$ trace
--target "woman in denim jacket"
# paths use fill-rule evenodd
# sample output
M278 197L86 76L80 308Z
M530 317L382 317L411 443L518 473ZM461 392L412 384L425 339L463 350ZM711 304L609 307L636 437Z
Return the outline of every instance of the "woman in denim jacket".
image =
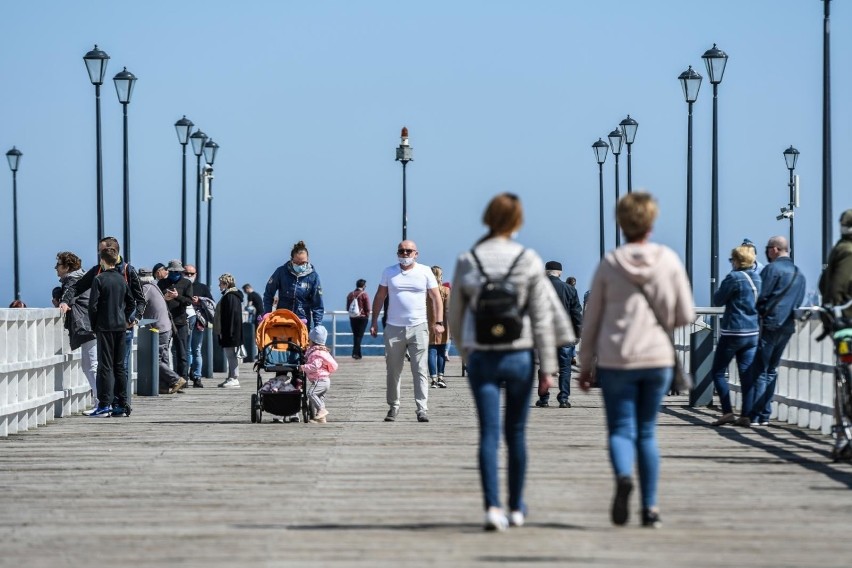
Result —
M753 249L745 244L732 249L730 260L733 268L723 281L713 297L713 305L726 307L721 322L720 338L716 348L711 372L716 390L719 395L723 415L712 424L717 426L736 422L732 407L728 382L725 376L726 370L732 359L736 357L740 377L747 376L753 363L758 343L759 325L756 301L760 292L761 282L759 274L751 269L755 262L755 254Z

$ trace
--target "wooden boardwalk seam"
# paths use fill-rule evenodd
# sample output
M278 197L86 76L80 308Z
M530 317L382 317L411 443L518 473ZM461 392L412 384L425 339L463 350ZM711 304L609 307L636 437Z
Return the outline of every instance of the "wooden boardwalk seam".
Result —
M608 523L612 484L600 393L584 394L573 384L572 409L532 408L528 431L529 455L526 496L530 511L527 526L499 534L482 532L482 500L476 463L477 429L475 409L457 357L449 363L448 389L429 389L430 424L416 423L410 373L404 372L402 403L397 423L386 423L384 359L370 356L358 362L342 357L329 394L329 424L273 424L265 413L262 424L250 424L250 397L256 382L248 364L243 366L240 389L216 389L220 376L182 395L134 399L134 413L127 419L98 419L76 416L0 440L0 566L81 566L93 562L130 566L417 566L729 566L768 567L791 566L850 567L852 555L852 465L829 463L830 440L819 433L783 426L755 429L708 426L717 415L706 409L687 409L685 396L665 400L659 431L662 465L659 492L664 528L656 531L638 527L638 491L634 492L630 526L618 530ZM505 495L505 469L501 467L502 499Z

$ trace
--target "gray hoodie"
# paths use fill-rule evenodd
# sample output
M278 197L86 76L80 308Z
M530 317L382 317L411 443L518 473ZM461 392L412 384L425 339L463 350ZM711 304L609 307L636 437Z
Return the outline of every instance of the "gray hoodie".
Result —
M580 363L582 368L631 369L668 367L674 365L674 353L670 337L674 329L692 322L695 318L694 303L689 283L683 267L675 252L666 246L654 243L631 243L611 251L601 262L594 277L584 319ZM644 290L653 307L648 302L638 287ZM663 321L663 327L659 326L655 312Z

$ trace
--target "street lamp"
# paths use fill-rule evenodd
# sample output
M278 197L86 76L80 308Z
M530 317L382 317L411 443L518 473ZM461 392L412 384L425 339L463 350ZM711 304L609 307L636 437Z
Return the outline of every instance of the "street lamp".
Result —
M789 247L791 260L794 260L794 210L798 205L798 198L796 188L794 172L799 155L799 151L791 146L783 152L786 164L789 171L789 203L787 207L781 209L781 214L776 218L779 220L785 217L789 219L790 228L789 231Z
M19 273L19 256L17 210L17 193L16 176L22 152L14 147L6 153L6 155L13 178L13 242L14 264L14 296L16 300L21 300Z
M409 146L408 131L407 127L403 127L401 131L401 142L399 146L396 150L396 157L395 161L400 161L402 164L403 177L402 216L402 241L407 240L407 212L406 205L407 201L406 178L406 167L408 162L413 160L412 154L413 148Z
M605 253L604 234L604 197L603 174L603 165L606 159L609 145L600 138L592 145L599 168L599 237L600 256L602 260Z
M693 140L693 105L697 98L703 77L693 70L690 64L687 70L680 74L678 78L681 83L685 99L688 105L687 167L687 193L686 206L687 210L686 221L686 246L685 261L688 278L692 285L693 263L692 247L693 237L692 217L693 205L693 158L692 154Z
M201 162L204 146L207 140L206 134L200 130L196 130L190 137L193 151L197 159L197 164L196 171L197 175L196 200L196 231L195 264L197 273L200 271L201 249L201 201L202 197L201 192L202 179ZM201 275L198 273L196 277L198 281L203 281Z
M189 140L190 133L194 125L185 115L175 123L176 134L182 147L182 206L181 229L181 262L187 262L187 234L186 227L187 205L186 166L186 151Z
M95 45L93 50L86 53L83 58L87 69L90 81L95 86L96 108L96 168L97 190L97 240L101 239L104 235L103 181L102 177L102 151L101 128L100 95L100 87L103 83L109 58L108 54L101 50Z
M619 198L619 156L622 150L624 139L622 134L619 128L615 128L608 136L612 153L615 157L615 201L617 206ZM615 227L616 247L620 246L620 231L616 219Z
M823 268L827 265L829 255L833 247L832 236L833 220L832 209L833 205L832 192L831 108L830 75L830 0L824 0L823 69L823 116L822 187L822 260Z
M714 44L712 48L706 51L702 56L705 63L710 82L713 86L712 141L712 173L711 196L711 261L710 282L711 286L710 295L711 301L717 289L718 267L719 230L718 207L718 123L717 102L718 86L722 80L728 57L726 53L719 49Z
M628 193L632 193L632 167L631 150L638 128L638 122L631 118L629 113L626 118L620 122L619 126L621 130L627 145L628 163L628 171L627 175L628 189Z
M116 74L113 79L119 101L123 109L123 223L124 227L123 232L124 260L130 263L131 255L130 215L129 174L128 133L128 107L137 78L124 67L122 71Z
M206 274L207 278L206 282L209 288L211 284L212 264L212 257L211 253L212 247L212 204L213 166L219 146L211 138L205 143L203 152L207 166L205 170L206 187L207 189L205 197L208 205L206 259Z

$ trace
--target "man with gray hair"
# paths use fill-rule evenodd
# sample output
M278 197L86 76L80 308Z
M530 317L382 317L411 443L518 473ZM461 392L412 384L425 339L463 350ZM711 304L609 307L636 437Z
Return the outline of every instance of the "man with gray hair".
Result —
M146 303L143 318L156 320L156 327L159 332L159 344L158 359L160 394L173 394L179 391L186 385L187 381L175 373L169 365L169 344L172 332L172 326L168 309L164 296L155 282L153 271L149 268L139 268L138 273Z

